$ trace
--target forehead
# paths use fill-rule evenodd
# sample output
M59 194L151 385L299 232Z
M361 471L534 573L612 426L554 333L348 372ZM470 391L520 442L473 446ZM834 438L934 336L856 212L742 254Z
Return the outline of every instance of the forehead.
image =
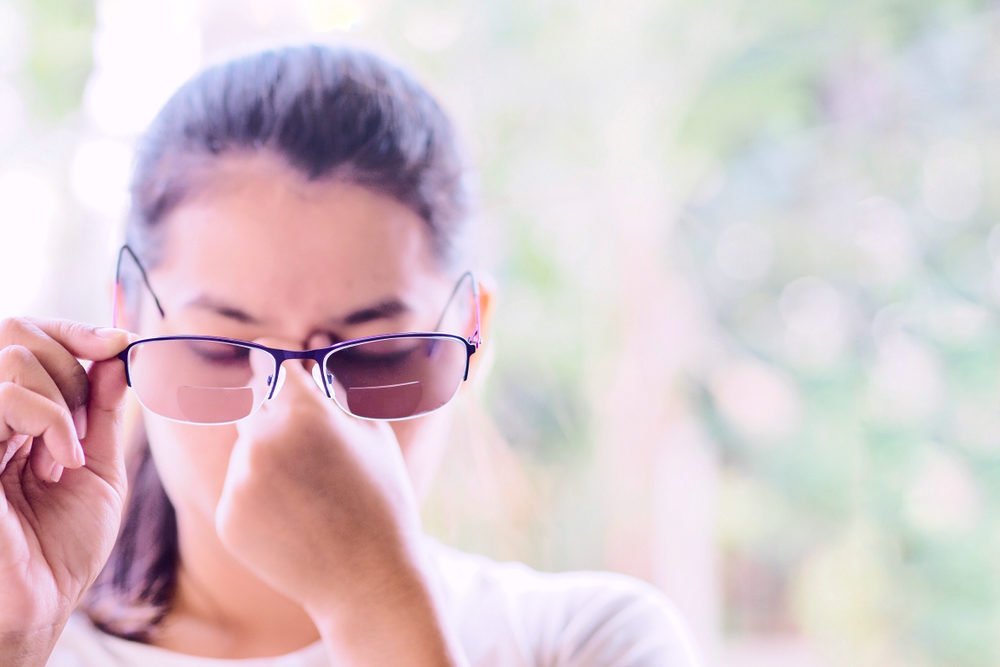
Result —
M191 289L198 287L219 291L223 297L254 301L263 308L291 305L314 308L335 303L348 304L383 295L425 291L430 283L447 280L433 255L430 231L419 215L390 196L350 183L331 179L310 181L276 157L261 152L225 156L213 161L190 194L163 220L165 249L157 269L171 284L165 288Z

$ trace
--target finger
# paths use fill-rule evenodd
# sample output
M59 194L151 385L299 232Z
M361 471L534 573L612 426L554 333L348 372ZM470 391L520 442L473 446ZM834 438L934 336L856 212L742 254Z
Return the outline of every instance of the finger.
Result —
M252 378L251 382L254 386L265 387L264 393L266 397L271 394L272 385L278 385L276 390L280 388L283 372L281 368L276 368L274 358L269 354L265 354L251 353L249 356Z
M319 408L325 410L331 403L326 397L324 390L318 387L311 373L299 361L291 361L282 365L275 394L270 400L265 401L262 413L280 413L292 410L303 411Z
M115 359L94 362L89 372L91 395L88 407L88 432L83 444L88 466L104 478L124 483L123 444L124 440L123 425L124 421L126 385L124 366Z
M43 396L11 382L1 382L0 387L0 439L6 440L17 434L26 434L30 436L43 439L45 449L49 450L54 460L67 467L76 468L84 463L83 451L70 416L66 409Z
M86 371L76 358L96 360L112 357L126 347L133 335L120 330L103 330L84 324L63 320L8 319L0 321L0 348L16 345L26 347L38 360L59 389L68 407L74 414L81 431L86 432L86 411L81 407L87 404L89 389Z
M311 374L301 362L297 361L285 362L282 367L286 374L285 383L286 387L282 390L296 398L303 398L307 394L313 398L318 397L317 386L314 381Z
M25 434L15 434L8 439L4 445L4 449L2 457L0 457L0 472L6 469L7 464L13 459L20 449L28 443L31 437Z
M43 396L69 412L69 408L66 403L63 395L53 379L32 352L24 346L14 344L0 349L0 381L12 382ZM85 430L85 415L78 411L73 417L77 428L78 438L85 434L80 432Z
M61 477L64 468L56 461L47 447L34 447L30 460L30 466L35 475L39 479L57 483Z
M8 344L15 341L6 340L11 331L15 336L26 330L37 330L58 343L76 358L97 361L108 359L115 356L125 348L129 343L138 338L136 334L120 329L99 327L84 323L61 319L46 319L24 318L0 321L0 344Z
M270 380L277 385L271 399L264 401L264 410L296 405L302 406L301 400L316 402L325 398L325 393L316 391L317 387L302 362L295 360L288 361L282 364L276 374L272 357L263 355L251 355L251 363L255 381L264 382L272 375L277 375ZM257 339L253 342L266 346L281 348L287 347L287 341L267 337ZM295 376L293 384L289 387L289 378ZM308 364L315 363L307 360Z
M322 389L318 388L311 375L299 361L282 364L275 397L266 400L260 410L249 417L236 423L238 438L234 454L247 443L254 442L254 449L259 451L263 443L270 443L265 449L285 450L287 429L293 427L297 429L310 428L322 423L327 436L340 430L339 438L344 436L346 424L337 420L348 417L328 399ZM255 375L273 372L273 365L270 370L255 368Z

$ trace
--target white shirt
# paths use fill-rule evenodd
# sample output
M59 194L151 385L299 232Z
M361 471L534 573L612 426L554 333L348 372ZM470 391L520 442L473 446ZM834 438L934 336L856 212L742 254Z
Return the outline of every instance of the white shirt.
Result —
M470 664L474 667L564 666L611 667L693 667L698 663L684 624L660 592L645 583L622 575L598 572L540 573L520 563L499 563L477 555L460 552L430 541L430 554L442 584L443 606L453 623ZM320 642L279 657L231 660L196 657L114 637L97 630L81 612L72 616L47 664L51 667L327 667L331 665Z

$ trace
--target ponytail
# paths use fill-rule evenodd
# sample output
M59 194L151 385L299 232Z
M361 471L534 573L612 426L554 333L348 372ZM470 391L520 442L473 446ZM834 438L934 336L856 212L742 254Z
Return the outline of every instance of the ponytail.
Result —
M129 493L119 537L104 568L83 599L82 607L94 624L104 632L130 640L146 642L169 611L175 590L179 559L178 540L175 511L162 485L143 432L129 462Z

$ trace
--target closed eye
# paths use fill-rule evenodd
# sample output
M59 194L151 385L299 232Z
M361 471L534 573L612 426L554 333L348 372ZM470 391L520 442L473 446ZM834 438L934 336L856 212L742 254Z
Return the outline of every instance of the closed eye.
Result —
M196 341L187 341L188 347L194 355L203 361L219 365L238 364L245 364L249 358L249 348L241 346L211 341Z
M376 365L386 365L403 362L421 347L420 344L403 349L391 350L380 352L369 349L375 346L359 345L335 352L329 358L335 363L342 363Z

